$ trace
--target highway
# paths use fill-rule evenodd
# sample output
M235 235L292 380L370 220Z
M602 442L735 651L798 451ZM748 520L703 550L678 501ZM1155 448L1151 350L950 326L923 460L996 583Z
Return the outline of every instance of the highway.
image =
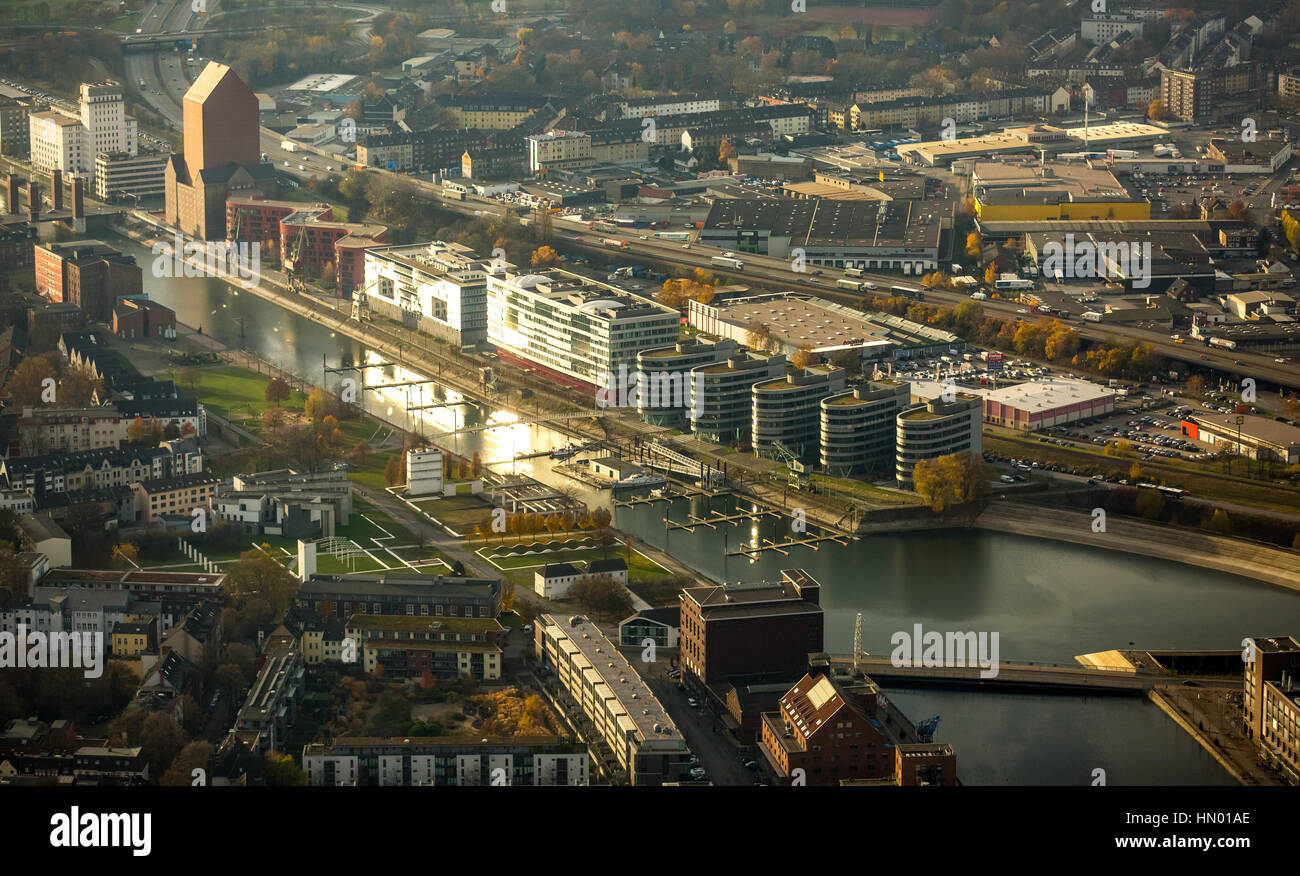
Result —
M596 250L632 264L640 260L667 262L687 267L701 267L714 274L738 281L760 282L846 304L859 305L865 296L836 288L836 280L844 278L840 270L826 266L821 277L812 276L811 271L820 269L810 264L806 273L796 273L788 261L750 253L740 254L745 269L739 272L716 268L710 261L720 250L693 241L688 251L680 241L665 241L650 237L641 241L639 229L622 229L618 232L590 230L557 220L554 224L554 244L562 251L565 244ZM1267 383L1291 389L1300 389L1300 367L1293 363L1276 364L1274 354L1245 352L1174 343L1167 334L1123 325L1069 322L1083 338L1093 341L1132 341L1150 344L1181 373L1215 370L1238 379L1248 377L1255 379L1261 391ZM467 196L464 202L441 198L441 186L401 177L438 202L442 208L470 216L485 214L505 215L511 208L496 200ZM988 314L1004 318L1035 319L1016 301L981 300L981 308ZM892 274L864 273L861 279L885 288L895 285L920 288L918 278ZM956 304L970 299L966 293L926 288L926 303ZM616 249L601 243L606 238L626 240L628 247ZM370 172L385 174L390 172L369 167Z

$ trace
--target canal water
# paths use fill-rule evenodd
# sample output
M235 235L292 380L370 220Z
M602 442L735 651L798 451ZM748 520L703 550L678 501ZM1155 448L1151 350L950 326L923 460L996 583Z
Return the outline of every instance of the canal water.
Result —
M1292 634L1300 630L1300 594L1211 570L1047 540L972 531L882 534L839 545L793 549L788 557L768 551L758 559L725 555L741 546L788 535L788 522L763 517L732 528L665 531L665 503L614 509L616 525L716 580L772 580L782 568L801 567L821 581L828 651L851 653L856 614L863 613L863 649L878 656L890 652L890 635L920 623L924 630L998 632L1002 659L1073 663L1074 655L1135 645L1147 648L1235 648L1246 635ZM1230 777L1199 746L1150 703L1140 698L1052 696L889 690L913 721L940 715L936 739L956 746L961 778L969 784L1092 784L1094 769L1106 769L1107 784L1232 784ZM317 384L323 380L322 363L381 361L362 345L214 278L157 279L151 274L149 249L121 237L110 242L137 257L149 296L176 310L179 320L235 348L245 348ZM404 405L459 399L455 392L435 386L365 393L367 409L465 455L478 450L484 463L576 489L592 506L610 503L610 497L554 473L549 458L513 461L516 454L562 447L570 437L545 427L519 423L510 413L465 407L425 410L421 422L404 413ZM674 520L738 510L733 499L676 499L667 514ZM409 381L419 375L394 367L367 371L368 385ZM435 438L460 427L493 424L490 428L448 438ZM335 387L340 375L330 374L326 383Z

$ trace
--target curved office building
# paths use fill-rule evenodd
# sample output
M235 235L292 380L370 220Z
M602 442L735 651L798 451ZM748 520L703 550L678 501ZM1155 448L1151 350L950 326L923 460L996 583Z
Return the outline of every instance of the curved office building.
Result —
M841 368L825 365L815 365L801 369L792 369L783 377L754 384L752 390L753 418L752 444L755 455L773 458L782 458L781 447L803 460L817 459L820 440L820 403L822 399L842 391L846 383L846 372Z
M879 380L856 387L851 391L822 399L820 405L821 466L835 477L889 470L894 465L897 415L910 402L910 385L907 381Z
M982 399L978 396L958 391L953 402L946 403L938 398L898 414L896 420L896 477L900 488L911 489L913 471L917 462L966 451L982 454L981 430L982 414Z
M642 350L637 357L637 389L636 402L638 413L647 424L685 430L692 399L691 370L699 366L725 362L736 355L737 345L735 341L727 339L715 341L697 339L680 341L673 345Z
M785 372L787 361L784 354L767 355L762 353L746 352L732 357L726 361L694 368L691 373L692 409L689 415L693 434L699 439L719 444L728 444L734 441L744 441L749 438L752 425L752 387L759 382L779 377Z

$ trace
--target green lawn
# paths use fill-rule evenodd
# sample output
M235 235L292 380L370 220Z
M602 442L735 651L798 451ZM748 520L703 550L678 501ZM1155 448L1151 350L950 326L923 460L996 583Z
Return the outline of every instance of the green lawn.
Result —
M272 406L265 398L266 389L271 377L236 365L194 367L195 381L192 386L193 393L206 408L254 433L261 430L261 413ZM191 390L187 368L173 368L166 375L187 391ZM290 396L281 402L282 406L301 408L306 400L298 391L291 391Z
M436 520L458 532L467 533L477 524L481 523L492 513L493 505L481 496L458 495L446 498L417 500L413 503Z
M349 478L364 486L377 490L382 490L390 486L384 475L384 471L389 459L399 455L399 451L381 451L369 453L363 464L348 463L348 470Z

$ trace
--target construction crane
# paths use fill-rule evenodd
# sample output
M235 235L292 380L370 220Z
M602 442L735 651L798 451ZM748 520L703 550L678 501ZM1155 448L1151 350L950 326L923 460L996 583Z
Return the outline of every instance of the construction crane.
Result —
M790 469L789 486L797 488L803 488L811 485L810 479L806 473L806 466L801 460L799 456L792 451L781 441L777 440L772 442L772 450L775 459L787 465Z
M305 283L301 276L301 257L306 239L306 224L299 225L299 231L292 248L290 258L286 259L284 264L285 272L289 285L289 291L298 294L303 294L306 290Z
M917 725L916 730L919 741L925 743L932 742L934 733L940 721L940 716L935 715Z
M351 318L360 322L367 321L371 319L368 291L375 286L379 284L382 278L377 278L359 290L354 290L352 294Z

